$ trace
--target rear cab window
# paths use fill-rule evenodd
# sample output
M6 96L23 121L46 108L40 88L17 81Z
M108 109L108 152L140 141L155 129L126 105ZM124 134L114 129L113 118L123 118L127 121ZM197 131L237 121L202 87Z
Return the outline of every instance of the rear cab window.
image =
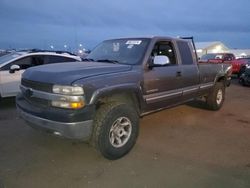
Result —
M177 41L177 45L180 53L180 57L181 59L182 65L193 65L194 63L194 54L193 54L191 49L192 49L188 42L182 41Z
M235 59L234 55L232 54L225 54L224 59L226 61L231 61Z

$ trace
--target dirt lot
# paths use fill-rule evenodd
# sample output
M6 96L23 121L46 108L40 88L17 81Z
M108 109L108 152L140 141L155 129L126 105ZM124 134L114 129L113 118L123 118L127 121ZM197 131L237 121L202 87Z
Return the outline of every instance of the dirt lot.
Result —
M141 128L138 142L132 151L122 159L115 161L109 161L103 158L86 144L58 138L36 132L27 126L16 115L14 99L6 99L1 102L0 113L0 187L13 188L26 188L33 187L40 188L58 187L62 188L71 187L141 187L200 188L233 188L250 187L250 88L241 87L236 82L227 90L226 101L222 109L218 113L199 108L200 104L192 104L180 106L144 117L141 121Z

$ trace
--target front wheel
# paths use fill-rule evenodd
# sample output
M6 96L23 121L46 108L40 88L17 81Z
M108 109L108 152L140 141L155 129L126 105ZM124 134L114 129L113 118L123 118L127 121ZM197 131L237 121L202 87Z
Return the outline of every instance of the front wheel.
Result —
M121 158L125 155L131 150L135 143L138 135L139 129L139 117L136 110L134 109L132 105L122 103L114 102L113 103L105 104L98 109L94 122L94 129L92 137L92 143L98 151L100 151L102 155L108 159L113 160Z
M211 93L208 95L207 100L207 105L210 110L219 110L222 106L224 102L225 98L225 85L221 82L217 82L214 87Z

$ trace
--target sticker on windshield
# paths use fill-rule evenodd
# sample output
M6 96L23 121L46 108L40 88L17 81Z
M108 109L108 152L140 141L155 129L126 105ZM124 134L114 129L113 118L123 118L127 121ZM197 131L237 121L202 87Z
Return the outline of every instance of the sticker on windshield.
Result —
M133 46L135 45L131 44L126 47L129 49L133 48Z
M140 45L142 41L140 40L129 40L125 43L128 45Z

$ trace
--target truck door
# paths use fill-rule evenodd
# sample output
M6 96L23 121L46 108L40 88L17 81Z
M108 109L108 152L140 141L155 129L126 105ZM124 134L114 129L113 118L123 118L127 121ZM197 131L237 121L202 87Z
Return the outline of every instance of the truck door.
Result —
M180 74L181 68L177 62L176 53L172 41L159 41L155 43L155 44L150 57L148 61L149 68L145 71L144 76L144 86L143 90L144 94L144 98L146 101L147 106L146 111L150 111L169 106L178 102L181 97L182 93L181 88L181 79ZM169 64L161 66L156 66L152 64L154 57L159 56L167 56L171 62Z
M183 90L183 93L182 100L185 101L192 99L196 97L198 93L200 80L199 75L199 68L198 68L196 60L195 55L193 52L193 48L190 43L189 43L185 41L177 41L178 51L179 49L179 54L181 65L180 64L181 70L181 74L180 78L181 82L181 86Z

